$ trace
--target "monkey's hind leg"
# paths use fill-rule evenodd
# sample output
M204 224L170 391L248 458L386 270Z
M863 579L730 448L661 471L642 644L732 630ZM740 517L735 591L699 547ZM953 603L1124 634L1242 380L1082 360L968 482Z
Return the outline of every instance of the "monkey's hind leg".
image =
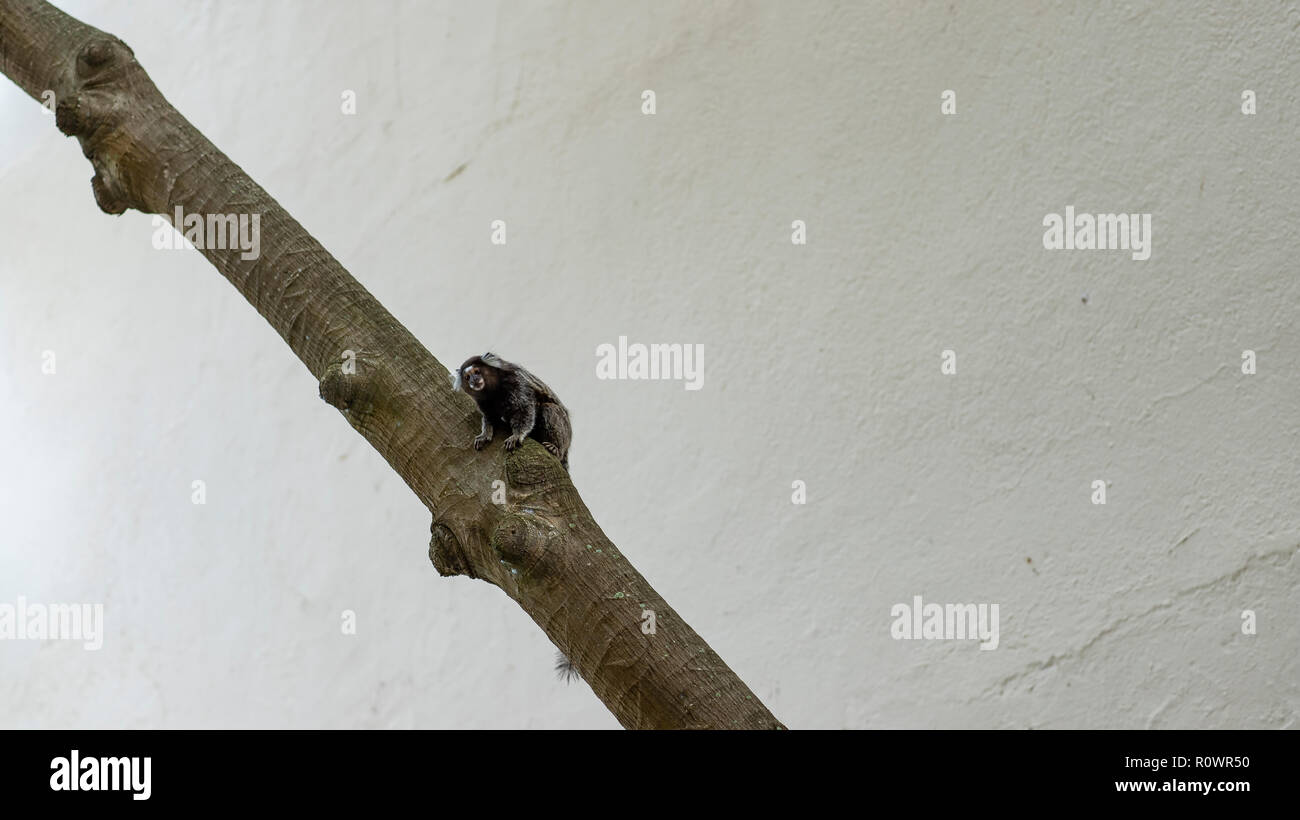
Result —
M550 402L543 404L540 408L550 440L542 442L546 449L556 457L564 468L568 471L568 461L567 457L572 436L572 430L567 410L560 405Z
M503 441L506 452L512 451L521 445L534 428L536 409L535 405L529 404L517 407L510 415L508 420L511 428L511 434Z
M567 454L561 452L558 446L550 442L542 442L542 445L553 455L559 460L562 466L567 472L569 468L567 457Z

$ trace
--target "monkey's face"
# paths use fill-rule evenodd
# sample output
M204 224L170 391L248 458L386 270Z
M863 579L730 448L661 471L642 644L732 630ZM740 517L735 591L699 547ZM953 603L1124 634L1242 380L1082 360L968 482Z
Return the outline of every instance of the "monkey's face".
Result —
M475 365L471 365L463 369L462 385L464 385L467 392L481 392L486 385L486 379L482 367Z
M455 387L459 389L477 400L492 392L496 386L498 375L497 369L486 363L482 357L473 357L462 364L457 374Z

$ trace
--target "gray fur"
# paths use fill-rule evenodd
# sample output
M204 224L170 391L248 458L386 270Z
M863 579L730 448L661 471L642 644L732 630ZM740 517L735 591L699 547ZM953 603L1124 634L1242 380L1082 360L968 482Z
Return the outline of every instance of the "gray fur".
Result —
M530 437L538 441L568 469L568 452L572 437L572 429L568 410L551 388L522 366L509 362L490 352L468 359L457 371L453 381L454 388L471 396L476 402L482 416L482 431L474 441L474 448L481 449L491 442L495 427L507 429L511 432L504 442L505 450L510 451L521 445L524 439Z

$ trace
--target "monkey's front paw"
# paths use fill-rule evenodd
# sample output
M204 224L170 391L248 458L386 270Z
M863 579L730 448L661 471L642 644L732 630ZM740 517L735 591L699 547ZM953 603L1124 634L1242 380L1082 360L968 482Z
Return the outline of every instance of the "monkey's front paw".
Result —
M512 451L520 446L521 446L524 437L512 435L505 439L504 446L506 451Z
M482 435L482 434L474 438L473 445L476 450L482 450L492 439L492 435Z

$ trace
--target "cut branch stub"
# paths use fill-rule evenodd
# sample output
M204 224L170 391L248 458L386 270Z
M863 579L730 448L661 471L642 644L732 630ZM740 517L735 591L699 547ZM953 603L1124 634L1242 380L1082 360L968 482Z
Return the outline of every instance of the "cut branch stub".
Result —
M361 353L353 353L350 358L329 363L319 383L319 395L326 402L345 414L355 414L359 419L372 415L384 406L385 400L390 393L383 385L385 370L375 365L378 358Z
M56 125L63 133L77 138L96 172L91 181L96 203L106 212L117 215L130 208L145 210L145 204L136 194L119 159L129 153L133 144L128 125L133 121L139 122L153 107L140 103L151 100L155 104L167 105L136 60L130 48L116 38L101 36L86 42L79 50L56 102Z
M458 539L449 527L435 520L430 527L432 535L429 550L430 561L441 576L465 575L472 578L476 577L470 563L463 553Z

